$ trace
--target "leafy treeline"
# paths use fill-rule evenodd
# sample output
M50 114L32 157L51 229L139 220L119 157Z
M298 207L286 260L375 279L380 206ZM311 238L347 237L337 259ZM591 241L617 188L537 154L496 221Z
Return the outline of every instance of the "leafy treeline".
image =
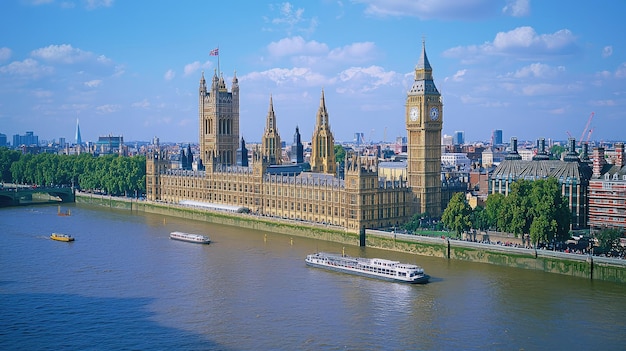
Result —
M478 206L472 210L463 193L456 193L443 213L442 220L445 226L459 235L468 229L493 230L512 233L517 236L529 234L532 243L562 241L569 239L569 230L571 219L567 200L562 196L558 182L554 177L535 181L523 180L518 180L511 184L508 196L497 193L488 195L485 208Z
M3 182L51 186L74 186L84 190L91 190L102 191L114 195L132 195L145 193L145 178L146 162L144 156L125 157L114 155L110 155L95 157L91 154L71 155L60 155L43 153L35 155L29 154L23 155L19 152L10 150L6 148L0 148L0 169Z

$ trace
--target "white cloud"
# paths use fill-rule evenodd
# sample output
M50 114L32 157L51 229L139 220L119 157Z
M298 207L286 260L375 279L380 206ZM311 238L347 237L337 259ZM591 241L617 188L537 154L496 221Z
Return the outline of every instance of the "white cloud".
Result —
M578 84L556 84L543 83L539 84L531 84L521 87L521 93L526 96L533 96L556 95L560 95L566 93L578 92L582 90L582 87Z
M92 58L94 54L73 47L68 44L63 44L61 45L53 45L43 48L37 49L31 52L32 56L43 60L68 64L85 61Z
M105 105L97 106L96 109L98 112L104 114L109 113L113 113L119 111L121 108L121 106L116 104L107 104Z
M545 64L539 63L534 63L520 69L513 73L508 75L518 78L532 77L541 78L546 78L555 76L559 72L565 71L565 68L561 66L555 68Z
M296 67L291 69L276 68L260 72L253 72L242 77L241 76L241 81L250 80L255 81L264 80L268 80L275 83L276 85L301 84L308 86L322 86L329 82L329 80L321 74L313 72L308 68Z
M11 49L5 47L1 47L3 48L0 48L0 62L2 62L8 60L11 56L12 53Z
M610 57L613 53L613 47L611 46L605 46L602 51L602 57L605 58Z
M114 0L84 0L85 4L85 6L88 10L92 10L101 7L110 7L114 4Z
M606 100L594 100L590 101L590 103L592 106L603 107L610 107L618 105L616 104L618 103L614 100L610 99Z
M615 73L615 77L618 78L626 78L626 63L622 63L617 69Z
M0 67L0 73L4 73L13 75L17 75L37 77L44 75L53 73L55 71L52 67L40 65L38 61L29 58L22 61L15 61L5 66Z
M173 80L175 76L175 72L173 70L169 69L164 75L164 79L167 81Z
M145 109L151 106L148 100L146 99L143 100L138 102L133 103L131 106L137 108L141 108Z
M270 43L267 47L268 51L272 56L279 57L294 55L322 55L329 51L327 45L316 41L311 41L307 42L300 36L295 37L285 38L278 41Z
M53 0L30 0L29 3L36 6L45 4L52 3L55 1Z
M310 19L304 17L304 9L300 8L295 8L290 2L284 2L277 5L270 4L270 10L278 12L278 16L270 19L265 16L265 21L275 26L271 28L265 28L265 30L272 31L279 29L283 30L290 35L294 32L303 32L310 33L314 32L317 26L318 22L315 17Z
M338 88L338 92L367 92L375 90L382 86L392 85L396 82L399 81L398 74L394 72L388 72L379 66L363 67L351 67L339 73L339 81L343 83L351 83Z
M192 74L193 74L200 69L205 69L210 68L212 64L211 61L207 61L204 63L198 62L200 61L195 61L195 62L188 64L184 66L184 76L188 76Z
M526 27L519 27L511 31L498 33L494 39L492 47L500 52L504 51L521 48L525 49L532 48L543 51L554 51L572 44L575 40L573 34L567 29L557 31L553 34L546 34L538 35L532 27L524 26Z
M498 2L490 0L422 0L418 1L414 0L353 0L356 2L366 4L365 14L384 17L390 16L399 17L416 17L422 19L470 19L483 18L497 15L500 8Z
M274 18L271 22L275 24L281 24L285 23L292 26L302 21L302 16L305 10L300 8L295 10L293 6L290 2L281 3L278 8L281 17Z
M525 26L516 28L510 31L497 33L492 43L488 42L479 46L475 45L464 47L456 47L445 51L443 55L446 57L459 58L467 62L477 61L487 56L500 55L509 55L517 57L521 59L528 59L538 57L545 57L566 55L573 54L578 48L576 44L576 38L571 31L564 29L551 34L537 34L532 27Z
M527 16L530 12L530 5L529 0L507 0L507 4L502 10L503 13L514 17L520 17Z
M52 91L39 89L33 92L33 93L35 97L40 98L49 98L53 96L54 95Z
M446 77L444 80L444 82L451 80L455 82L460 82L464 81L464 77L467 72L467 70L465 69L457 71L450 79L450 77Z
M102 82L102 80L89 80L91 81L84 82L84 85L88 87L93 88L100 86Z
M374 42L361 42L348 45L341 48L333 49L328 55L329 59L336 61L346 62L363 61L371 59L376 53L376 48Z

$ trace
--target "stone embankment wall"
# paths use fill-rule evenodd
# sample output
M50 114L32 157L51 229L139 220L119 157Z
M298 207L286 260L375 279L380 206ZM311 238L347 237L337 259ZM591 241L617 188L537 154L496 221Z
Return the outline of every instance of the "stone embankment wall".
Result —
M439 238L412 235L398 234L372 230L366 230L367 246L445 258L492 264L518 268L540 270L545 272L561 274L590 279L626 283L626 260L550 251L551 250L539 250L490 244L485 244L438 237Z
M324 225L311 225L307 223L284 219L265 217L241 213L234 213L214 211L199 208L154 202L141 201L88 194L81 194L76 197L76 203L84 203L132 211L138 211L221 224L269 232L310 238L359 246L359 235L351 232L346 232L343 228Z
M365 246L444 258L500 265L504 266L537 270L589 279L626 283L626 260L614 259L556 252L478 243L458 240L450 240L446 238L400 234L371 230L366 230ZM86 194L77 194L76 202L129 210L160 214L246 228L256 230L310 238L358 246L360 242L358 234L346 231L342 228L323 225L314 225L302 222L237 213L218 212L184 206Z

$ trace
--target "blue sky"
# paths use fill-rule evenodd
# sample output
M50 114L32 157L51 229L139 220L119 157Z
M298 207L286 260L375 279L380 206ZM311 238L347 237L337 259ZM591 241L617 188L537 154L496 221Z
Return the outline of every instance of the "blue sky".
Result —
M304 141L310 140L323 88L333 134L338 141L352 141L355 132L364 132L366 140L389 141L405 134L404 104L423 41L444 103L444 135L464 130L466 141L489 140L493 129L502 129L505 141L512 136L532 140L541 137L565 140L568 132L578 140L593 112L591 140L625 140L626 120L626 1L436 0L331 0L279 2L182 0L176 1L87 0L3 0L0 4L0 120L0 132L8 136L33 131L42 139L74 138L77 117L80 121L83 140L95 140L102 135L123 135L126 141L149 140L157 135L162 141L198 142L198 84L202 70L211 77L218 64L217 58L208 53L219 46L219 67L229 86L235 71L240 82L240 135L252 142L261 140L271 94L281 139L291 143L297 125Z

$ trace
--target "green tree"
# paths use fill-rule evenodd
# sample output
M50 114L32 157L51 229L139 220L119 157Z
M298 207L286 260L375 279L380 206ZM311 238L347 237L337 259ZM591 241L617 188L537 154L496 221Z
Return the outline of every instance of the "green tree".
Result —
M529 233L532 241L535 245L539 242L555 242L564 241L569 238L569 229L571 221L567 200L562 196L558 182L555 178L548 178L539 180L533 182L530 195L531 207L529 214L531 225Z
M20 159L21 153L17 151L11 150L5 147L0 147L0 182L13 182L12 174L11 169L12 164Z
M561 154L565 151L565 147L560 145L555 144L549 149L550 153L554 159L560 159Z
M487 223L487 227L492 229L499 230L500 228L498 225L498 220L500 217L504 207L505 195L498 193L493 193L488 195L484 212L484 216Z
M410 220L403 225L402 224L402 229L404 229L408 231L409 232L413 232L420 228L422 228L424 220L424 219L428 217L428 213L419 213L413 215Z
M334 144L335 161L339 163L343 163L345 159L346 152L342 145L336 144L335 146Z
M472 211L467 201L464 193L459 192L454 194L444 212L442 216L441 220L446 227L455 232L457 237L460 237L462 232L468 230L471 226L470 216Z
M528 180L517 180L510 185L510 194L506 198L505 204L507 219L510 219L507 226L507 231L512 233L517 237L525 233L528 233L532 222L531 211L532 204L531 202L530 195L532 188L532 182Z
M609 228L604 228L594 235L598 241L598 247L597 251L603 253L608 253L615 249L619 247L621 235L621 231L617 229Z
M488 220L487 219L487 215L485 207L481 206L477 206L472 210L471 214L470 219L472 227L476 229L485 230L489 228Z

